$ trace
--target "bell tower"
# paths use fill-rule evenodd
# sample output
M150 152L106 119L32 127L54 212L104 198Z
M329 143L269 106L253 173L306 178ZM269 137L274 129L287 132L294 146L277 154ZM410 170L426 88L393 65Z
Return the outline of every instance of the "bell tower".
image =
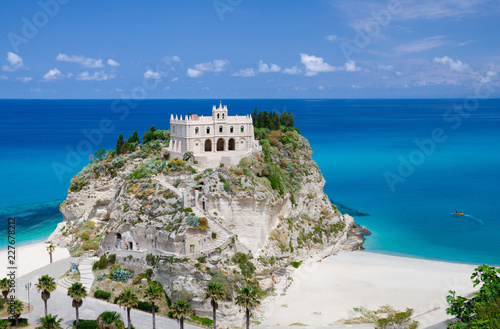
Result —
M222 106L222 104L220 101L220 105L217 109L215 105L214 104L212 111L212 117L214 121L224 121L227 119L228 115L227 105Z

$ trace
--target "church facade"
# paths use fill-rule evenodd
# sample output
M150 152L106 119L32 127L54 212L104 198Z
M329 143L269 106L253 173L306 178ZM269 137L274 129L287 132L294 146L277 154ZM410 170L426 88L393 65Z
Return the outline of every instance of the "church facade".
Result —
M229 116L227 106L220 105L218 108L214 105L212 109L212 116L205 116L191 115L184 118L171 115L170 122L170 142L166 151L170 153L171 158L182 158L183 154L189 151L193 152L195 159L201 162L209 160L234 163L239 158L249 155L254 151L260 150L260 145L254 139L254 131L251 115L239 116ZM230 158L235 158L230 161L227 160Z

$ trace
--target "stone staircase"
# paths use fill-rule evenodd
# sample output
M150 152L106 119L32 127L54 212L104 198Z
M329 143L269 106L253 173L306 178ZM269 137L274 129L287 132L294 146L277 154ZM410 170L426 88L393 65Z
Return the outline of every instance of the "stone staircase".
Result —
M88 294L90 291L93 283L95 279L95 277L92 270L93 263L100 259L97 257L90 257L84 259L80 261L79 267L80 275L80 282L86 289Z
M225 231L221 230L222 231L216 232L217 234L216 239L212 242L208 244L208 249L214 249L221 246L221 245L225 243L228 238L233 236Z
M72 284L77 282L78 281L68 278L70 277L65 276L57 281L57 285L66 289L68 289Z
M80 282L86 289L89 294L93 283L95 279L92 269L92 264L100 258L96 257L89 257L85 258L81 257L79 263L80 280L77 281L66 276L62 278L57 281L57 285L63 288L68 289L73 283Z

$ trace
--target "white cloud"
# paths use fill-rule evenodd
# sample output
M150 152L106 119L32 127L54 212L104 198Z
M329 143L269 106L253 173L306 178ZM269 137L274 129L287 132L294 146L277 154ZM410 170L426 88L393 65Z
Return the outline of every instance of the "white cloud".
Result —
M35 92L39 93L43 91L39 88L33 88L35 89L30 89L30 92Z
M239 72L234 73L233 76L244 77L253 77L255 76L255 72L254 72L253 68L246 68L248 69L244 69L237 71Z
M195 68L189 68L187 71L188 76L191 77L197 77L201 76L204 72L220 72L224 70L225 66L229 64L229 60L223 60L220 59L210 62L203 63L197 64L193 67Z
M161 74L159 72L155 72L151 70L147 70L144 74L144 78L148 79L152 79L157 80L161 79Z
M387 1L359 0L337 0L331 3L343 12L346 19L351 22L348 24L355 29L363 30L369 23L373 24L380 20L384 20L390 23L411 20L425 19L430 20L436 20L448 17L462 17L475 14L481 12L487 12L488 8L484 8L491 1L487 0L442 0L438 1L432 0L402 0L394 3L399 12L393 15L388 19L381 17L375 18L373 13L379 13L387 10L388 5Z
M210 88L208 87L203 87L202 90L210 91Z
M444 36L436 36L414 41L398 46L394 48L394 52L397 54L413 53L423 51L442 46L449 43L448 41L444 40Z
M179 80L179 78L177 77L175 77L171 79L171 82L175 82Z
M355 61L351 60L351 61L345 63L344 69L348 72L353 72L360 71L361 69L360 67L356 66Z
M377 68L383 70L388 70L386 71L392 70L394 69L393 65L378 65Z
M169 86L167 86L162 89L166 90L170 90L172 88Z
M323 85L319 85L321 86L318 86L319 91L320 90L324 90L324 86Z
M115 67L120 66L120 64L112 59L108 59L107 61L107 65Z
M33 80L33 78L31 77L21 77L16 79L19 81L24 82L28 82Z
M297 91L304 91L308 90L308 88L302 87L295 87L293 88Z
M19 69L23 68L23 62L22 58L14 53L8 51L7 56L7 60L9 63L9 65L3 65L2 68L3 71L11 72Z
M114 91L119 92L123 92L124 90L120 88L115 88Z
M259 63L258 73L259 72L264 73L277 72L281 71L281 67L277 65L272 63L269 65L260 60Z
M337 35L328 35L324 38L328 41L332 42L338 39Z
M328 64L323 61L323 58L312 55L309 55L301 53L300 55L302 64L304 64L306 68L306 72L305 75L308 76L313 76L319 74L317 73L335 71L336 69L335 67Z
M399 76L403 75L403 73L399 71L394 72L397 73L395 74Z
M64 77L64 76L57 68L53 68L55 69L50 70L44 75L43 80L48 81L53 81L61 79L65 78Z
M8 77L4 75L1 75L0 78L0 80L8 80Z
M362 87L356 84L354 84L351 86L353 89L358 89Z
M497 76L497 72L493 71L489 71L485 74L487 74L487 76L492 77Z
M104 73L103 71L99 72L94 72L92 76L88 71L86 71L79 74L76 77L76 79L82 81L103 81L115 78L116 76L117 75Z
M284 69L282 72L283 73L287 74L294 75L302 73L302 70L296 66L292 66L294 67Z
M202 72L201 71L190 68L187 71L187 75L192 78L198 77L202 75Z
M83 67L92 68L103 68L104 66L102 59L98 59L86 58L80 55L80 56L73 55L69 56L65 54L59 54L56 58L57 61L60 61L74 63L78 64Z
M170 64L172 62L181 62L181 59L177 56L165 56L162 60L168 64Z
M465 72L470 70L470 65L462 62L463 61L458 60L454 60L447 56L443 56L445 57L439 58L435 57L433 61L436 63L439 63L449 67L452 71L461 72Z

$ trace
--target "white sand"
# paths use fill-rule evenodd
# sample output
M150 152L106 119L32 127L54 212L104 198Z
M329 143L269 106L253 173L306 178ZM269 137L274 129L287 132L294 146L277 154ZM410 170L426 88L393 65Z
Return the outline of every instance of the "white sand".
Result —
M49 264L50 262L50 257L46 248L48 244L41 242L20 246L19 247L15 246L15 251L16 253L15 258L17 269L17 273L16 277L22 276L37 269ZM8 250L6 249L0 251L0 278L5 277L9 270L7 269L8 265ZM63 247L56 246L56 248L52 255L53 262L70 257L69 251Z
M344 252L337 255L328 257L321 262L303 264L290 275L294 281L283 296L279 290L277 296L263 303L262 325L289 325L297 322L309 325L328 325L349 317L353 307L363 306L373 310L388 304L399 310L404 310L408 307L414 309L415 320L420 322L420 328L425 328L450 318L446 313L447 304L445 299L450 289L462 294L472 293L473 289L470 276L476 266L391 256L366 252ZM282 289L282 281L277 286Z

